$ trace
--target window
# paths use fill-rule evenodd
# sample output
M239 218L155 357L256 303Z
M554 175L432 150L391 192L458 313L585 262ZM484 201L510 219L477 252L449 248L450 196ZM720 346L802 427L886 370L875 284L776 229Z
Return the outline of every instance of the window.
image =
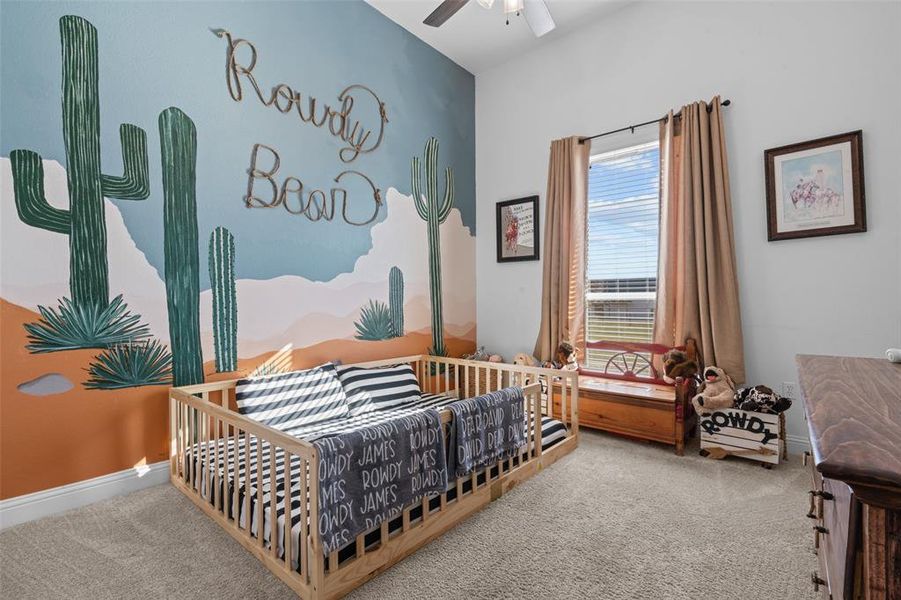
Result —
M651 342L653 333L659 233L659 144L652 142L592 156L588 184L588 242L586 296L586 341ZM604 371L607 363L617 352L606 350L588 350L584 361L586 369Z

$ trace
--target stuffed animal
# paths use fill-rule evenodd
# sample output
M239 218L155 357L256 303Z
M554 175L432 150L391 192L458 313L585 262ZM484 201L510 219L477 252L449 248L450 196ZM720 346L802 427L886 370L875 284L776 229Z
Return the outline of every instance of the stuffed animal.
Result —
M527 366L531 367L538 366L538 361L532 356L525 353L520 353L514 356L513 363L515 365Z
M662 359L664 371L663 380L670 384L674 384L677 377L688 378L695 377L699 371L699 367L696 361L689 358L689 355L684 351L676 349L672 349L663 355Z
M571 343L564 341L558 347L555 359L555 362L560 364L560 368L564 370L569 370L578 371L579 367L577 360L578 351L573 346Z
M489 355L486 351L485 346L481 346L476 349L476 351L470 354L464 354L461 358L468 360L483 361L487 360Z
M695 410L699 415L708 414L715 410L725 408L730 408L734 405L735 391L735 386L733 382L723 369L713 366L707 366L703 373L703 381L698 388L698 394L691 400Z
M784 412L790 407L792 402L790 398L783 397L777 394L769 387L762 385L751 387L741 388L735 393L734 406L742 410L762 413L777 414Z
M579 368L577 360L577 351L571 343L564 341L559 344L553 360L545 361L541 366L545 368L553 369L572 370L577 371Z
M502 356L498 354L492 354L488 357L487 362L498 363L503 363L504 361Z

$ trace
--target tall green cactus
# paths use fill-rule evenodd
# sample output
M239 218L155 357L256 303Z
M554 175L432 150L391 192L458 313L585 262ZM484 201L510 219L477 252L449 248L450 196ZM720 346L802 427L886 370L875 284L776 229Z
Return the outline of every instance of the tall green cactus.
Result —
M170 107L159 114L164 201L164 248L165 278L171 347L173 359L173 386L181 386L202 383L204 378L199 328L199 256L196 205L196 131L193 121L178 108Z
M426 143L424 154L425 199L423 198L422 175L419 157L412 158L412 188L415 206L418 214L427 224L429 252L429 272L432 315L431 324L433 345L430 351L433 355L446 356L443 332L443 309L441 285L440 226L447 218L454 200L454 182L452 169L448 166L445 171L445 191L443 199L439 199L438 188L438 174L437 170L438 140L432 136Z
M97 31L91 23L77 16L64 16L59 20L62 49L62 115L70 207L66 210L55 208L48 203L44 194L42 157L31 150L13 150L10 154L15 200L20 219L30 226L69 236L70 252L70 293L75 305L84 309L104 310L109 304L109 290L104 197L131 200L143 200L149 196L148 162L145 131L135 125L123 124L119 127L123 164L123 176L101 174Z
M403 273L397 266L393 266L389 272L389 310L392 328L394 337L402 337L404 334L404 286Z
M211 233L209 247L209 272L212 292L213 326L216 372L229 372L237 370L237 314L235 276L235 244L233 235L224 227L217 227Z

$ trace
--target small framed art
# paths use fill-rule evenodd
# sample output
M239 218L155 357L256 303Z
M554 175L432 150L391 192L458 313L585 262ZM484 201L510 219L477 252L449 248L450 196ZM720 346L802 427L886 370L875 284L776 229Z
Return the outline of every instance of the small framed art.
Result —
M766 150L765 161L768 225L768 240L778 240L849 233L864 232L866 228L862 131L852 132Z
M496 208L497 262L507 262L535 260L539 260L539 219L538 196L532 196L497 203Z

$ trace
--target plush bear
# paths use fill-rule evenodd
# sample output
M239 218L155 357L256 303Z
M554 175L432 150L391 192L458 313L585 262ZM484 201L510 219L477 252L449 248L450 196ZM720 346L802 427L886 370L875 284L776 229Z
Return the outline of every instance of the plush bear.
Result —
M778 414L788 410L792 402L790 398L783 397L777 394L769 387L762 385L751 387L741 388L736 392L734 405L741 410L773 414Z
M664 371L663 380L670 384L674 384L677 377L688 378L694 377L698 374L699 367L696 361L690 359L688 354L684 351L676 349L672 349L663 355L662 359Z
M713 366L708 366L704 368L702 384L698 387L698 394L691 400L696 412L700 415L708 414L715 410L725 408L730 408L734 405L735 391L735 386L733 382L723 369Z

